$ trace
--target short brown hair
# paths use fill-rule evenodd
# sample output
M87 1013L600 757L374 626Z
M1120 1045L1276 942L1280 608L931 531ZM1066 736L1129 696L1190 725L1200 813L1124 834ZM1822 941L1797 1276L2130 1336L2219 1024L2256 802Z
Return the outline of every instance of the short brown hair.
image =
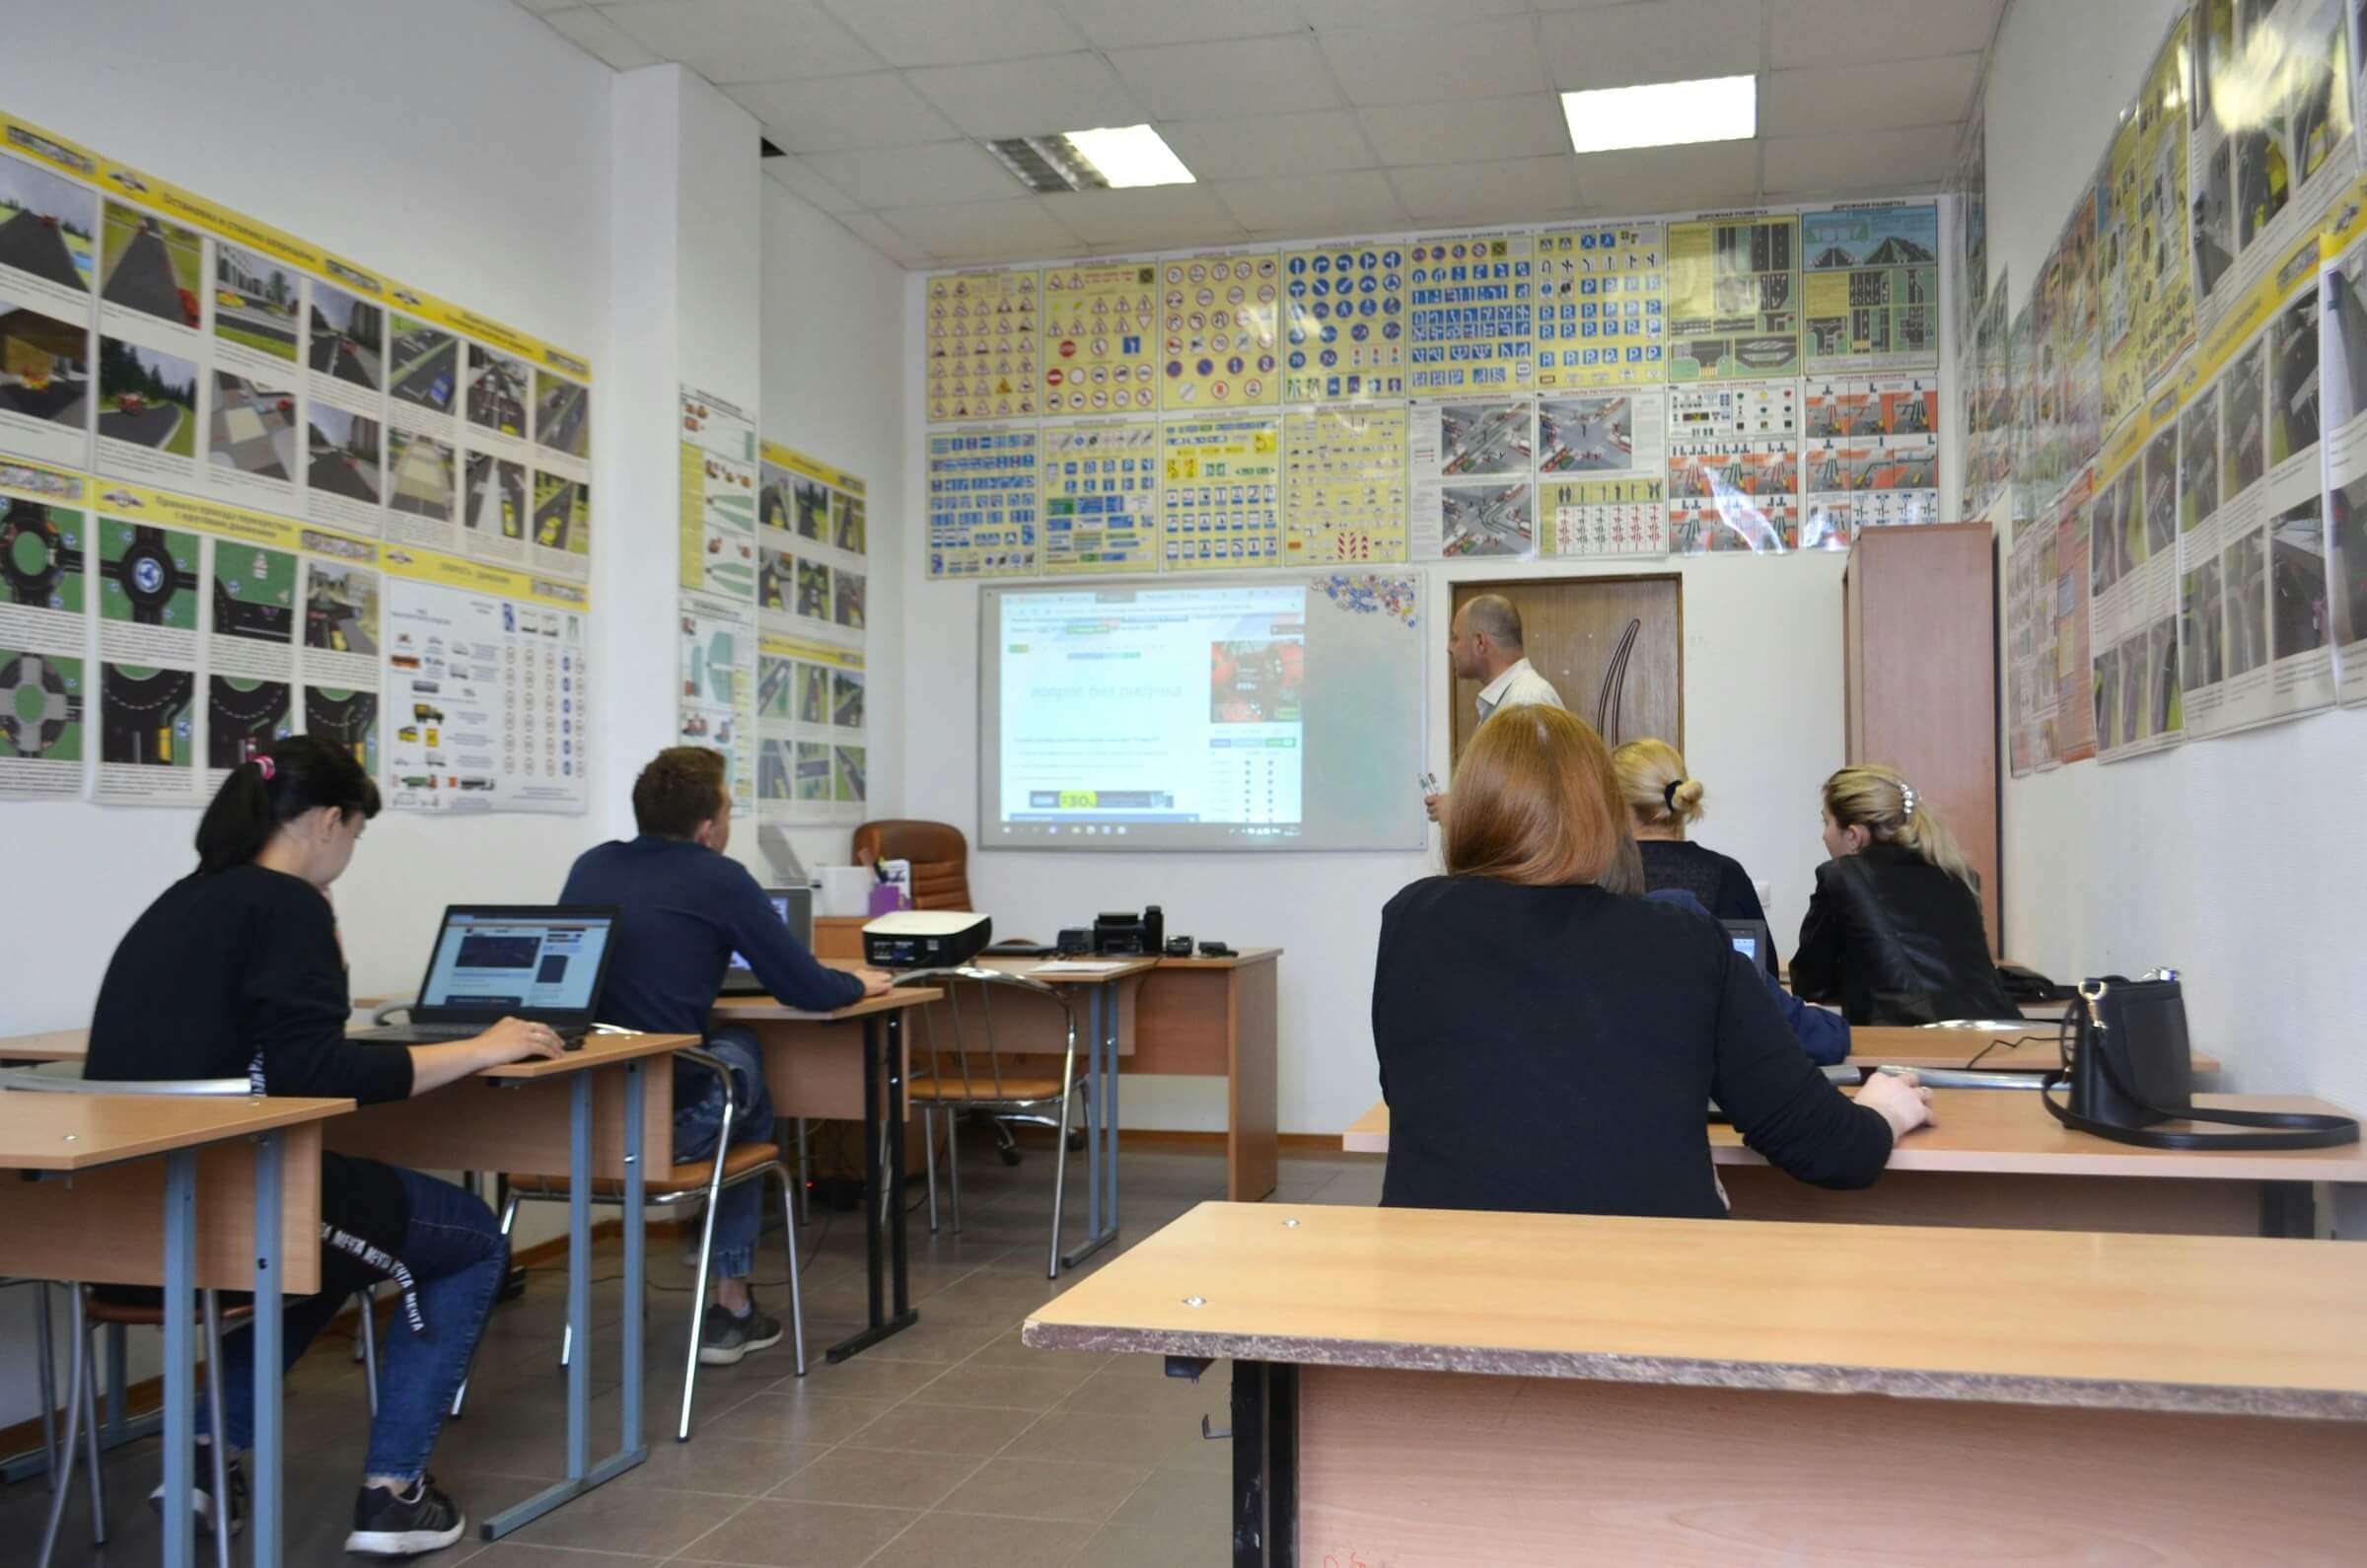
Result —
M1450 874L1487 877L1530 886L1598 885L1616 892L1641 892L1640 862L1607 749L1599 735L1586 723L1557 708L1532 705L1505 710L1481 725L1465 751L1453 779L1445 829L1445 865Z
M701 822L720 817L728 793L723 752L693 746L662 749L637 777L631 795L637 829L645 834L680 840L690 839Z

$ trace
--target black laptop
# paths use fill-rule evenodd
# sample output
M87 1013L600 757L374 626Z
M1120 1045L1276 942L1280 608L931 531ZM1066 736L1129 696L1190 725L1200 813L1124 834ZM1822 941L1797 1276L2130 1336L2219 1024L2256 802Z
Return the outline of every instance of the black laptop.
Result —
M811 887L766 888L763 893L775 913L801 945L811 949ZM756 976L742 954L735 951L731 956L720 988L720 995L768 995L767 987Z
M507 1016L547 1024L573 1046L591 1030L613 950L614 906L452 906L447 909L407 1025L354 1031L348 1038L382 1043L426 1044L470 1037Z

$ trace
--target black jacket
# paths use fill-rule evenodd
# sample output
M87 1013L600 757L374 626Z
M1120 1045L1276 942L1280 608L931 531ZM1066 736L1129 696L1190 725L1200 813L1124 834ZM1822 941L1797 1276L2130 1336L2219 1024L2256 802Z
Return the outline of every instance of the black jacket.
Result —
M1963 882L1902 846L1875 842L1858 854L1822 864L1789 971L1793 991L1804 1000L1837 1002L1852 1025L1921 1025L1954 1019L2012 1019L2022 1016L2005 993L1990 957L1978 899Z
M1682 889L1699 900L1713 919L1766 922L1766 915L1747 871L1737 860L1687 840L1637 840L1648 892ZM1763 962L1770 975L1780 972L1771 931Z
M1714 1097L1753 1148L1801 1180L1840 1188L1868 1186L1887 1165L1893 1135L1879 1112L1851 1105L1811 1063L1769 998L1763 978L1697 913L1590 887L1530 887L1468 876L1423 880L1404 889L1384 909L1371 1017L1392 1128L1382 1203L1424 1208L1711 1218L1726 1214L1712 1173L1705 1105Z

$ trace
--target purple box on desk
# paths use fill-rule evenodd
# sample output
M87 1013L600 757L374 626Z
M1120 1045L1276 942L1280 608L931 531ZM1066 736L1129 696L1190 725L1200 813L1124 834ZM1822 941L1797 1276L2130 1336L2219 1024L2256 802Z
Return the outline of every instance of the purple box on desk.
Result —
M878 883L870 890L869 912L873 917L903 910L908 906L905 891L901 886L890 883Z

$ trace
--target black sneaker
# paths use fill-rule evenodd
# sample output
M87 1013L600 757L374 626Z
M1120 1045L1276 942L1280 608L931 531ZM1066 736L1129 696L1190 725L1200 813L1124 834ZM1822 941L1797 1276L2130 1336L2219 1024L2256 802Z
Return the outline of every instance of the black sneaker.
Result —
M404 1496L382 1487L365 1486L360 1489L355 1506L355 1527L343 1545L346 1552L365 1556L403 1557L435 1551L458 1542L466 1532L466 1518L446 1495L434 1486L432 1476L425 1476Z
M191 1503L192 1511L201 1530L211 1531L214 1521L213 1476L210 1444L198 1444L193 1447ZM226 1458L226 1477L232 1534L238 1533L244 1527L247 1496L247 1487L240 1461L235 1454ZM161 1480L149 1495L150 1506L161 1515L166 1491Z
M783 1334L782 1322L762 1312L751 1293L749 1313L737 1317L716 1307L710 1307L705 1315L698 1359L702 1365L735 1365L751 1352L763 1350L779 1342Z

